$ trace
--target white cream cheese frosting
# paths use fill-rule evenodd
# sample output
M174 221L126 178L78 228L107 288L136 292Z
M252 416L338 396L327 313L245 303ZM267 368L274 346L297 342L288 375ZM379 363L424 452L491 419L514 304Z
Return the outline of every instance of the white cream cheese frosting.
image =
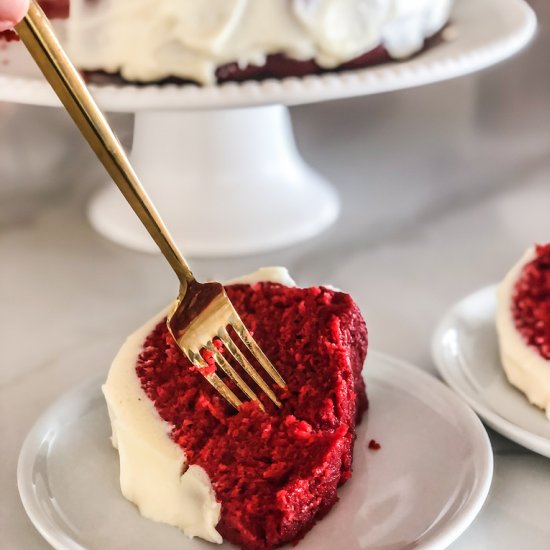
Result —
M384 44L391 56L398 59L408 57L422 48L425 39L440 30L448 20L454 0L96 0L71 0L71 14L67 23L66 47L80 69L119 72L128 80L152 81L172 76L195 80L204 84L214 83L216 67L235 61L242 67L250 64L263 65L268 54L282 53L299 60L315 59L321 67L332 68Z
M526 344L522 336L516 328L512 313L512 301L515 285L519 278L523 267L535 258L535 251L533 248L528 250L504 278L497 290L497 312L496 321L501 359L502 364L509 382L525 394L529 402L545 411L550 421L550 362L541 356L536 349Z
M128 337L113 361L103 391L107 404L111 425L113 446L118 449L120 465L120 484L123 495L137 506L143 517L177 527L190 537L200 537L211 542L222 543L222 538L215 528L220 518L221 505L217 501L209 476L202 467L188 464L184 452L170 437L172 426L162 419L142 388L136 372L137 360L147 336L166 315L169 308L166 308ZM295 286L285 268L272 267L235 279L228 284L244 283L249 284L266 281Z

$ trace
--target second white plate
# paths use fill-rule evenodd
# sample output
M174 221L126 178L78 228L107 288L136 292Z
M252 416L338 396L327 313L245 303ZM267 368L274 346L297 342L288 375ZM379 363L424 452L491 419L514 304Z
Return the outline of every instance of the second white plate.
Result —
M383 355L371 353L365 367L370 405L368 420L359 425L354 460L354 477L340 492L341 501L298 545L301 550L427 549L444 549L469 526L483 505L491 483L493 459L487 434L475 414L442 383L418 369ZM18 469L18 483L22 501L29 516L42 535L58 550L121 550L125 549L148 550L155 548L182 550L230 549L235 547L226 543L219 547L197 540L190 540L174 528L143 519L134 506L123 498L118 487L118 456L109 441L109 422L99 380L93 380L69 393L54 404L37 423L28 436L21 452ZM371 437L383 445L379 451L368 450Z
M550 458L550 423L542 411L531 405L521 393L508 383L500 362L495 322L496 300L496 287L492 286L478 291L458 302L444 317L435 332L432 344L432 355L441 375L450 387L458 393L480 416L491 427L506 437L527 448Z

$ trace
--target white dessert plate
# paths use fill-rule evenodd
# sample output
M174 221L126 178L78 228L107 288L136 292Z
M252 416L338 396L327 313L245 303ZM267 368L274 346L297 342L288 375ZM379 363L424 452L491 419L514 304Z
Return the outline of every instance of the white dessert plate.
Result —
M492 286L480 290L458 302L445 316L436 329L432 344L432 355L441 375L450 387L468 403L488 425L506 437L525 447L542 455L550 457L550 423L543 412L529 403L522 393L509 384L501 366L495 322L496 302L496 287Z
M441 549L446 547L468 527L482 507L491 484L493 461L492 452L486 432L476 415L446 386L422 371L384 355L371 353L365 368L371 407L367 420L358 427L353 479L340 490L341 501L298 545L301 550L342 548L347 550L380 549ZM203 550L217 547L204 541L188 539L176 529L141 518L135 507L123 498L118 487L118 456L109 443L110 425L100 389L101 380L95 379L73 390L55 403L38 421L28 436L21 451L18 468L18 485L24 507L35 526L53 547L60 550L120 550L124 549ZM383 445L377 452L368 448L371 438ZM225 542L220 549L235 547Z

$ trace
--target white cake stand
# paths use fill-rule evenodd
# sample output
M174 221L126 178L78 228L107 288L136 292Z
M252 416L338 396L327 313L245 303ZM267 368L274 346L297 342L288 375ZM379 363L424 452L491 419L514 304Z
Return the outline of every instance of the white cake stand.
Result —
M134 141L131 158L140 177L182 250L189 256L225 256L261 252L298 242L317 234L334 222L339 212L338 195L332 186L303 161L295 146L287 106L383 92L417 86L463 75L487 67L513 55L528 43L536 30L536 17L524 0L457 0L450 27L444 32L443 42L409 61L342 73L205 87L189 85L151 86L92 86L94 95L103 110L135 113ZM61 106L19 43L0 52L0 100L48 106ZM109 184L90 203L89 216L92 224L103 235L125 246L144 251L152 251L156 248L114 186Z

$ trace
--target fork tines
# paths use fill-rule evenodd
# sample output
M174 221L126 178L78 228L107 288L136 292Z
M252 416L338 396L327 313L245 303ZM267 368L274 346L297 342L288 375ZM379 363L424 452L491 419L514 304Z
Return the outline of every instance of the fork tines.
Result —
M219 340L234 359L270 399L278 407L282 406L279 399L244 354L230 335L225 325L218 332L215 338L206 343L205 348L211 353L216 364L236 385L250 400L256 401L261 409L266 410L254 391L249 385L233 367L215 344L215 339ZM231 319L228 325L233 329L259 364L279 387L284 388L286 385L284 380L263 352L239 317ZM212 386L237 409L243 403L216 373L204 373L205 377ZM208 363L202 356L199 349L199 353L188 353L188 358L200 371L208 367Z

